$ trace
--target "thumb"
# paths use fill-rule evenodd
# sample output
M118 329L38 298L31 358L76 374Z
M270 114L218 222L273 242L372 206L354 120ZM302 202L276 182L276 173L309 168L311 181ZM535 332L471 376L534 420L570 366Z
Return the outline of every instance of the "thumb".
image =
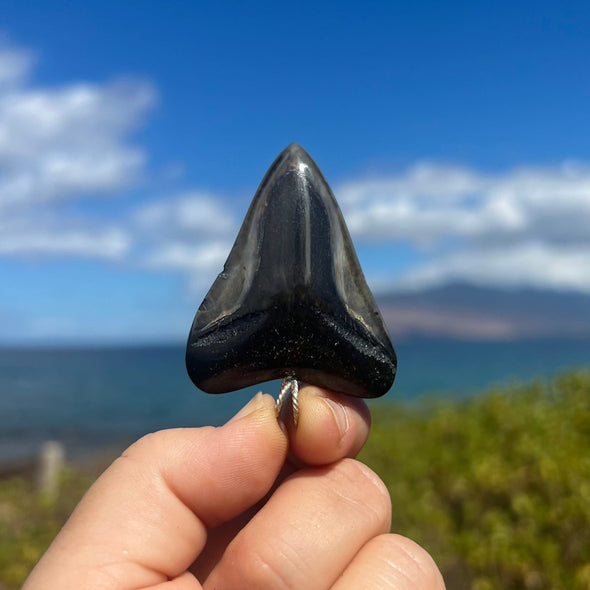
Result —
M288 441L275 418L273 397L259 393L228 423L220 428L177 429L158 432L145 437L130 447L93 485L76 509L66 525L25 583L23 590L45 590L49 580L52 587L68 590L99 587L111 590L124 590L147 587L178 577L186 571L205 546L208 528L233 518L264 497L277 477L286 457Z

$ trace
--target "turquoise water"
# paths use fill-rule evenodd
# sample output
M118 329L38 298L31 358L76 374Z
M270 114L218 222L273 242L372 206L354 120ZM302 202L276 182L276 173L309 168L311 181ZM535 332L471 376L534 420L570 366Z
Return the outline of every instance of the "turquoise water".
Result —
M276 396L278 383L267 384L237 393L213 396L199 392L189 381L184 368L184 350L182 346L109 349L39 350L0 350L0 458L26 451L45 439L61 439L71 448L124 443L151 431L171 427L219 424L235 413L244 402L260 388ZM527 380L539 376L549 376L571 367L590 367L590 339L578 340L537 340L502 343L451 341L447 340L416 340L396 343L399 360L398 375L393 389L383 401L401 399L409 400L421 395L434 393L443 396L476 394L489 386Z

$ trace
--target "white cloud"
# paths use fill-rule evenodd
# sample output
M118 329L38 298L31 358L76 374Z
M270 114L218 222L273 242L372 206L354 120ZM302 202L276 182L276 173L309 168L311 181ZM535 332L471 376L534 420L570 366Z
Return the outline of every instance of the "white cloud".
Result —
M425 286L454 281L466 281L488 285L544 287L590 291L590 166L568 163L552 168L519 168L502 173L488 174L469 169L429 163L422 164L388 179L344 184L335 194L344 194L343 211L356 243L371 243L393 248L400 244L419 249L430 258L428 262L411 270L400 279L402 285Z
M127 231L119 227L99 226L81 220L67 222L45 215L33 220L26 217L13 218L9 220L0 219L0 256L18 258L35 258L51 256L101 259L117 261L122 259L129 250L131 238Z
M412 196L401 196L389 200L384 199L365 206L358 205L348 211L346 215L351 233L361 240L379 241L403 241L424 247L434 246L439 240L449 237L475 238L485 236L494 236L518 232L526 227L527 221L522 212L509 201L491 201L482 203L477 209L471 209L463 203L450 204L446 206L433 197L431 204L424 204Z
M188 277L192 290L199 291L212 281L214 277L221 269L230 251L237 228L236 220L227 203L213 195L196 192L189 192L176 197L151 203L137 210L133 216L138 235L147 243L146 254L141 263L149 268L158 270L182 272Z
M78 83L52 89L38 89L21 87L4 90L0 98L0 155L5 158L57 152L75 153L75 148L80 148L85 152L97 150L120 149L127 133L135 128L155 102L155 90L150 83L130 79L101 84Z
M28 77L31 68L33 64L33 57L30 52L22 49L17 49L2 45L2 40L0 37L0 88L22 84L24 80Z
M526 168L493 175L480 173L474 170L431 164L423 164L387 180L349 183L340 187L336 194L344 194L343 209L352 234L359 240L390 242L403 241L422 247L436 248L447 238L467 240L471 244L484 241L527 240L533 239L570 242L576 239L589 240L588 229L590 222L590 167L567 164L554 169Z
M144 171L146 157L143 149L130 143L130 134L142 121L157 99L154 87L146 81L122 79L103 84L75 83L52 87L36 87L28 81L35 60L31 52L10 46L0 40L0 255L4 257L79 257L121 260L130 249L132 234L123 228L80 214L75 218L63 213L61 208L66 202L88 197L99 198L121 193L122 189L137 181Z
M147 267L159 271L167 271L180 272L187 277L190 290L203 296L207 289L212 283L217 274L221 271L232 246L232 242L216 241L212 240L196 244L191 244L180 242L170 242L157 246L154 250L142 263Z
M152 268L168 270L184 270L193 273L220 271L229 253L231 247L231 243L225 242L212 242L196 245L189 245L179 242L166 244L149 256L146 260L146 264Z
M157 232L161 235L186 233L189 238L201 237L205 234L213 236L222 236L234 233L237 227L236 221L233 214L222 200L211 195L195 191L186 193L176 197L151 203L137 210L135 214L135 220L139 227L153 233Z
M435 260L412 271L405 276L402 285L418 288L438 284L449 281L465 281L482 285L498 285L510 287L528 287L566 289L590 292L590 244L584 248L568 246L557 246L539 243L526 243L509 247L484 250L466 250Z
M129 185L141 175L145 162L145 152L129 142L130 133L138 126L155 103L156 95L154 87L146 81L123 79L105 84L76 83L50 88L35 88L26 82L32 59L26 51L0 46L0 208L14 208L24 205L111 192Z
M452 204L481 190L483 181L480 175L466 168L448 165L444 166L426 162L422 162L415 165L406 172L385 178L349 182L338 187L337 195L338 199L344 206L362 203L381 202L385 196L406 196L422 200L430 200L434 194L440 203Z

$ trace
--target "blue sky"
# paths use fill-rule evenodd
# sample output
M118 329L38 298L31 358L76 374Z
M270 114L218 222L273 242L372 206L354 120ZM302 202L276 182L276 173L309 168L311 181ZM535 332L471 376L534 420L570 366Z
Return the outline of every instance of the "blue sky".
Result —
M590 4L583 2L407 2L355 3L47 2L2 2L0 25L0 343L122 342L184 339L203 295L222 266L253 193L272 159L292 140L302 144L318 162L338 198L370 284L378 291L423 288L457 280L502 287L536 287L590 292Z

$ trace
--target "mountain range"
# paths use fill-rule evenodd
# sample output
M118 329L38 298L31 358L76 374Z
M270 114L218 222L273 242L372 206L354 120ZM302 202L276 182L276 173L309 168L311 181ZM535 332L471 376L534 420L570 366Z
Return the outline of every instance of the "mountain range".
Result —
M398 338L419 336L444 337L479 340L510 340L526 338L561 337L590 337L590 295L578 292L531 289L504 289L463 284L451 284L444 286L418 291L406 291L398 293L384 293L376 298L385 321L392 335Z

